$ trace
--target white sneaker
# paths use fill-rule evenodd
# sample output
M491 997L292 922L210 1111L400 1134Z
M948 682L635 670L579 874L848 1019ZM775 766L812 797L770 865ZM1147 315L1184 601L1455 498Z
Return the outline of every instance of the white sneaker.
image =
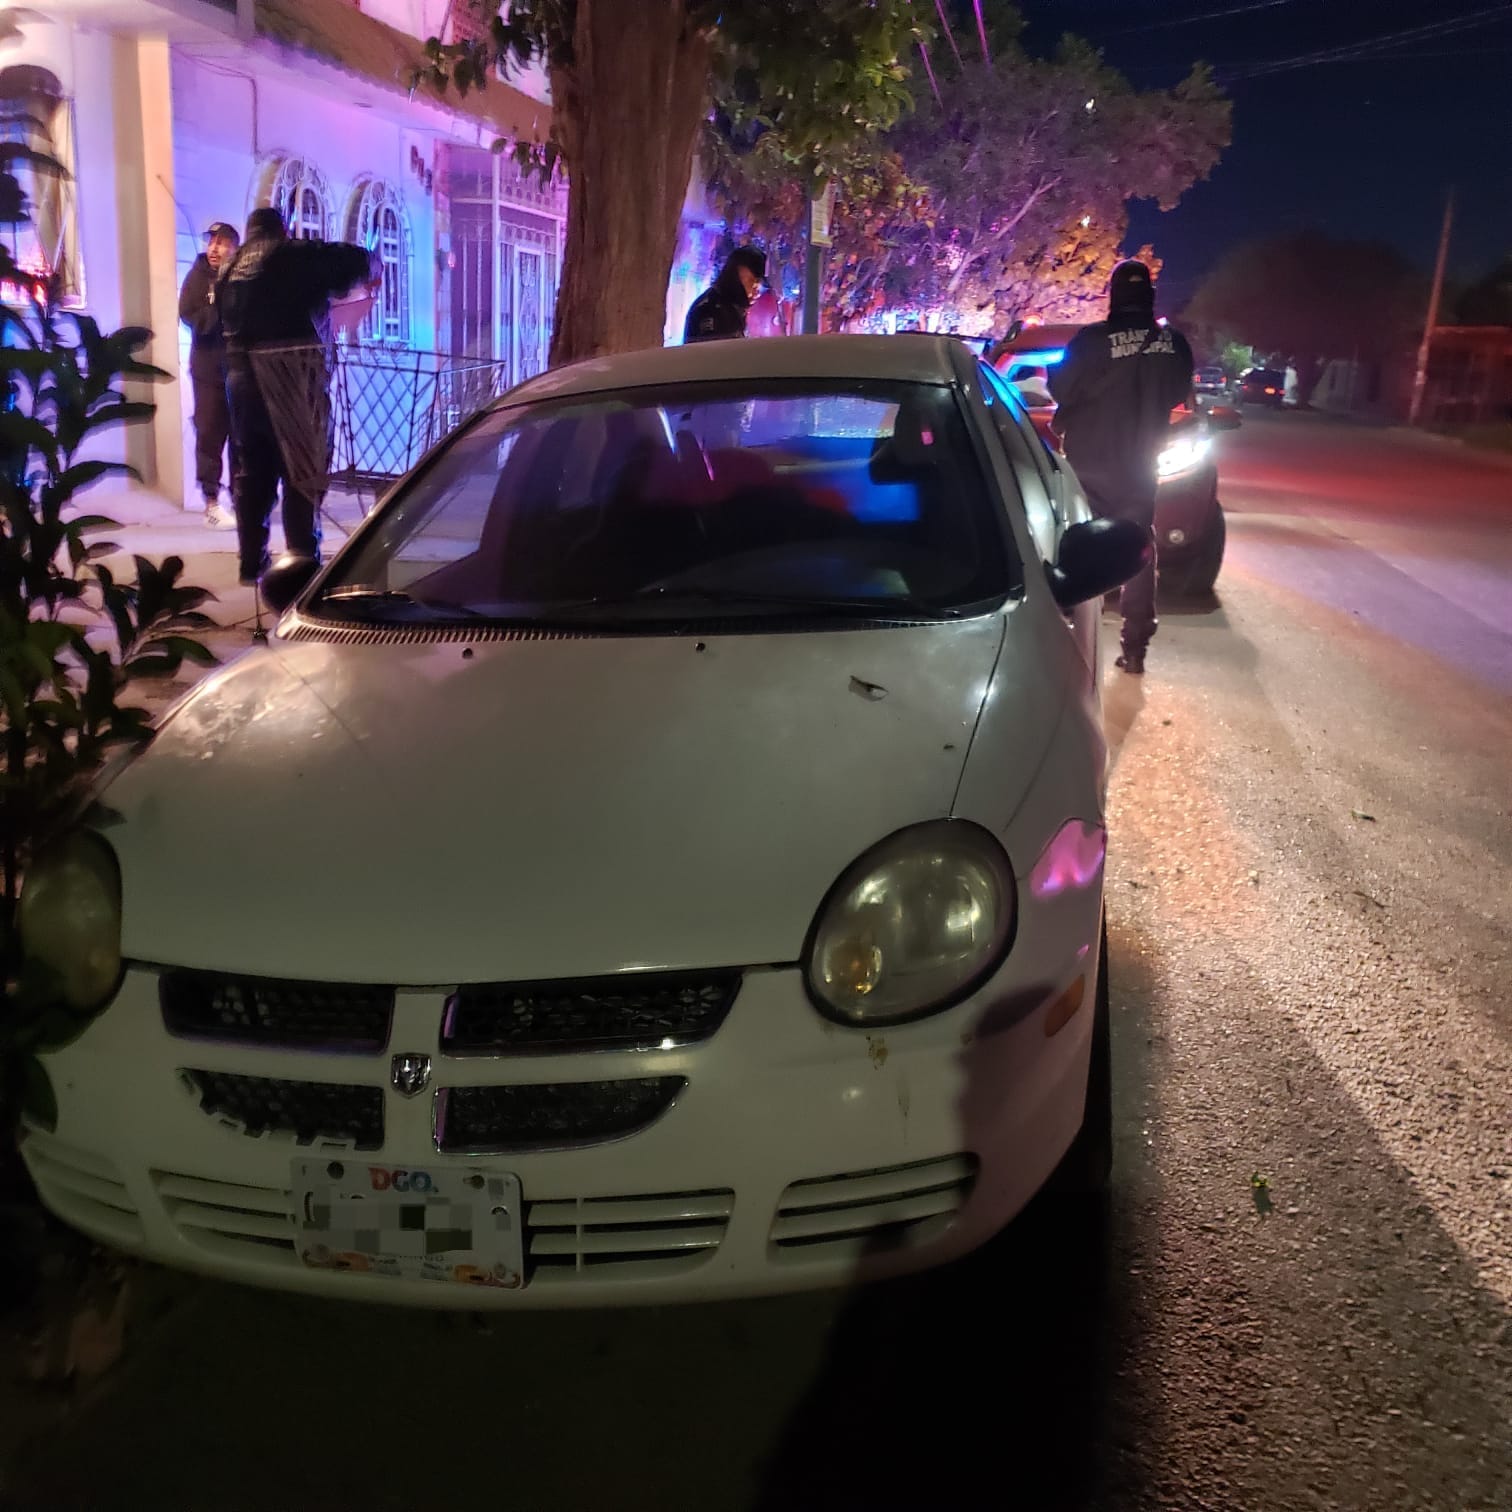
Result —
M218 498L206 501L204 513L205 524L208 528L216 530L226 530L235 529L236 525L234 511L231 506Z

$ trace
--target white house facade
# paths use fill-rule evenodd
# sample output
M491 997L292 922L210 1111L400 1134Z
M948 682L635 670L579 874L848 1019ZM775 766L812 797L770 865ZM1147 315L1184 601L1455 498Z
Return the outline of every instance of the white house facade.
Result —
M491 150L497 139L544 139L550 112L544 78L534 73L461 101L409 89L409 70L425 35L454 35L463 24L444 0L277 0L52 0L45 14L28 8L11 17L0 45L0 94L7 115L35 123L7 128L66 163L68 181L19 175L33 203L26 221L0 230L24 267L56 275L64 301L108 329L139 324L155 332L149 359L175 376L187 372L187 336L177 320L177 292L213 221L243 224L250 209L276 203L295 235L358 241L379 251L385 268L381 295L360 317L338 323L353 362L389 374L373 401L389 412L405 404L407 371L437 373L463 364L505 387L545 367L561 264L566 189L522 178L509 156ZM155 386L155 423L118 433L106 443L138 468L149 488L176 502L193 493L189 385L175 381Z

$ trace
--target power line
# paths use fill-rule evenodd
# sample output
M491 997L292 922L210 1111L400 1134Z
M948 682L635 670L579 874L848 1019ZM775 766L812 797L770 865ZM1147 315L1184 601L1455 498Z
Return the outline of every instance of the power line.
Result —
M1369 63L1416 62L1422 60L1478 58L1512 53L1512 45L1499 46L1429 51L1412 50L1408 51L1373 52L1354 56L1321 60L1322 63ZM1221 69L1220 72L1234 73L1233 69Z
M1238 15L1272 9L1282 5L1296 3L1298 0L1250 0L1250 3L1234 6L1219 10L1143 23L1109 30L1097 29L1098 37L1113 37L1196 24Z
M1265 61L1232 71L1239 77L1255 77L1333 62L1371 60L1389 55L1391 50L1477 28L1512 13L1512 3L1504 3L1457 17L1449 17L1423 25L1287 58Z

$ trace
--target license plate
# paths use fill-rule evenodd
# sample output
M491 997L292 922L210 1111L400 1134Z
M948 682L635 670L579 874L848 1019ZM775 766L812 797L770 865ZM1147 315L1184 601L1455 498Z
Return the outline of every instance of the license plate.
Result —
M524 1284L522 1187L516 1176L465 1168L396 1168L346 1160L295 1160L292 1175L298 1253L303 1263L311 1268L511 1289Z

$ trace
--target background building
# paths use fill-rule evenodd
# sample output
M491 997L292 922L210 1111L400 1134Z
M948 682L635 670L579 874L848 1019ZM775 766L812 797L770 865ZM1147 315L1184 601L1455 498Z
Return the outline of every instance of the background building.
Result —
M251 208L276 203L295 235L355 240L379 249L386 267L381 298L338 322L358 369L375 375L350 429L376 471L388 470L401 452L407 410L443 391L434 379L461 363L503 388L545 367L561 264L566 187L523 179L510 157L490 150L498 138L542 140L550 126L545 79L538 71L462 100L409 89L409 70L425 35L454 36L469 21L440 0L190 0L53 0L45 14L27 8L11 18L0 59L0 101L11 137L29 141L66 163L68 180L18 173L35 213L0 231L32 271L58 274L66 302L107 329L142 324L155 332L149 359L175 375L187 370L187 336L177 320L177 292L213 220L242 224ZM157 385L154 424L117 432L104 443L138 468L147 487L180 502L192 481L189 385Z

